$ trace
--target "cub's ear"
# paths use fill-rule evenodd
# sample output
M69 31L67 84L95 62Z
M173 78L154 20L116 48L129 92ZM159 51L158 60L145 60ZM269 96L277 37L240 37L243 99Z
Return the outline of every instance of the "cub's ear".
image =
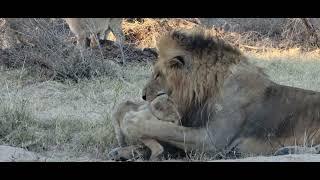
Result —
M169 59L169 63L170 67L181 68L185 65L185 60L183 56L177 56L175 57L170 60Z

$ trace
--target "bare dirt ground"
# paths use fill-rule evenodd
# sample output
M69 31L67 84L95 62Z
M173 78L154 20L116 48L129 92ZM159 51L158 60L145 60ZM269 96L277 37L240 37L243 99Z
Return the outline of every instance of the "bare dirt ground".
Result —
M123 27L126 37L126 43L124 47L124 53L128 63L125 65L121 64L119 48L111 41L101 41L101 48L88 51L88 62L81 62L82 69L78 70L76 66L69 67L62 64L74 53L57 52L51 57L53 50L49 49L47 54L39 53L34 48L17 46L11 49L1 49L0 55L0 161L108 161L106 154L117 145L111 123L110 115L116 104L127 99L136 100L141 100L141 90L150 74L152 63L156 57L154 50L157 40L162 34L175 28L191 28L200 24L184 19L153 19L145 18L143 22L135 21L124 21ZM256 43L250 37L236 32L224 32L220 30L216 32L225 39L238 46L249 56L251 62L265 69L270 78L278 83L313 90L320 91L320 54L318 49L304 51L297 47L282 49L264 38L256 42L257 46L252 46ZM221 160L223 161L320 161L320 155L306 154L271 157L249 157L238 160ZM69 46L61 48L72 49L72 43L68 44L72 36L66 27L58 23L55 28L62 28L54 41L63 42ZM203 158L195 157L190 161L213 161L209 158ZM79 74L89 70L90 68L91 75L81 76ZM98 69L103 65L113 66L109 69ZM32 52L32 55L28 54L23 55L23 52ZM52 29L51 34L55 34L56 29ZM66 76L56 76L58 72ZM45 48L52 48L51 43ZM75 64L80 62L67 61ZM118 73L109 73L114 70ZM12 52L16 53L15 59ZM40 59L42 64L38 65Z

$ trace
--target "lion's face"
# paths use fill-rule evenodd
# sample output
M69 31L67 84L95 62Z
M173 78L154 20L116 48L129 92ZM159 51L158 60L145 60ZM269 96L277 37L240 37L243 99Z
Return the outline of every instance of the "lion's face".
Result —
M171 88L169 88L168 78L168 74L164 74L168 71L164 71L164 69L162 69L162 65L159 63L158 63L154 65L152 74L144 89L143 90L143 99L150 102L156 98L158 96L165 94L170 95L171 91Z
M191 74L186 65L187 59L191 57L187 55L185 51L176 48L169 52L165 51L160 51L159 56L156 62L153 66L153 71L151 77L143 90L143 99L149 102L153 100L158 96L164 94L174 97L176 92L180 90L180 88L186 87L191 82L186 82L191 79L187 77ZM184 92L187 92L186 88ZM189 67L190 69L190 64Z
M159 95L166 93L174 102L179 108L180 113L184 113L189 110L193 106L201 106L205 104L208 99L219 96L220 88L223 84L224 79L229 73L228 69L230 65L238 63L243 56L238 49L234 48L220 39L213 37L206 31L200 31L200 33L191 31L174 31L162 37L158 43L158 58L153 67L153 72L149 81L146 85L143 91L143 100L151 101Z
M142 98L147 101L151 102L152 101L158 96L162 95L163 94L167 94L165 90L165 80L162 75L160 76L159 72L153 72L151 77L144 88L142 94Z
M206 97L205 93L207 88L210 88L205 80L209 74L208 67L212 65L212 63L205 63L206 56L201 57L196 53L182 46L180 40L188 37L188 34L183 33L179 34L171 34L163 37L158 44L158 48L159 52L157 61L153 66L153 74L143 90L143 100L151 101L157 96L165 93L179 106L183 106L185 107L197 101L201 101L203 98L198 97Z

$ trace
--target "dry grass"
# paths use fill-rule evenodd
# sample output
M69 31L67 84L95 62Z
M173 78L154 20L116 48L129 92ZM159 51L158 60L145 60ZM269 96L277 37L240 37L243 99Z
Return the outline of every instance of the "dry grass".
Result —
M309 34L310 32L305 25L301 18L202 18L201 20L203 24L210 28L214 27L221 27L227 32L224 36L237 44L247 45L254 46L255 49L274 48L287 49L295 47L299 47L303 49L308 51L314 49L318 47L315 36ZM312 24L318 37L320 34L320 23L319 18L307 18Z
M92 79L93 77L106 76L122 79L123 74L121 68L122 61L119 47L111 41L101 41L101 47L93 49L80 49L75 46L75 40L66 23L60 19L55 19L51 20L45 19L25 18L27 19L17 19L11 23L15 26L14 32L19 32L17 36L21 43L16 43L14 38L2 38L8 41L7 46L2 45L3 49L0 50L0 65L9 68L22 68L39 80L51 80L66 81L71 80L76 82L82 79ZM123 48L125 57L128 64L133 63L148 63L156 57L152 51L143 50L127 42ZM1 27L4 32L9 28L4 23ZM23 31L23 35L19 34ZM124 21L124 28L126 26Z
M125 33L128 43L132 43L136 45L137 47L142 48L152 48L156 47L156 43L158 39L162 34L175 28L184 28L188 29L196 26L198 25L194 23L180 18L170 19L160 19L144 18L144 22L142 23L141 23L137 21L133 22L133 23L125 21L123 23L123 29Z
M297 49L292 49L284 51L274 50L268 52L262 53L247 53L253 63L257 64L259 66L264 68L269 75L271 79L281 84L303 88L318 91L320 91L320 80L319 76L320 70L320 57L319 50L314 51L310 52L302 52Z
M110 114L113 109L114 105L126 99L131 99L136 100L140 99L141 88L145 82L150 72L150 65L137 65L139 64L124 68L125 78L130 84L106 76L102 77L97 77L90 80L81 80L77 83L69 81L63 83L59 82L51 81L27 83L32 77L27 75L26 71L20 70L2 70L0 76L1 91L0 95L2 101L1 112L1 137L2 143L24 148L48 157L49 161L106 160L106 153L112 148L116 146L115 140L110 121ZM250 58L250 61L265 69L268 75L278 83L320 91L320 79L318 78L320 63L319 55L312 53L304 54L296 50L291 50L284 52L276 51L261 53L247 53ZM191 152L188 160L196 161L213 160L209 155L197 152Z
M100 160L106 160L106 155L108 151L116 146L113 130L111 124L110 115L115 105L127 99L138 100L141 95L141 90L151 71L149 63L135 63L120 67L115 63L110 63L112 55L100 54L101 50L85 51L83 57L78 53L70 39L69 30L62 25L53 23L39 29L27 32L31 35L30 43L41 45L35 47L30 45L16 46L6 51L1 51L0 86L0 143L24 148L42 155L49 161L72 161L81 160L85 161ZM259 37L252 33L243 34L235 32L229 32L221 35L227 40L235 44L256 45L253 47L268 47L263 49L254 50L239 46L249 57L251 62L263 67L272 80L282 84L320 91L320 54L319 50L306 52L298 48L293 48L285 50L281 50L272 44L268 39ZM131 23L124 21L124 30L126 34L128 43L132 43L141 48L154 47L156 40L162 33L177 27L192 27L196 24L183 20L168 19L162 21L146 18L143 24L137 22ZM208 154L197 152L191 152L189 156L193 161L201 161L213 159ZM138 52L135 59L144 56ZM31 29L30 25L23 27ZM43 65L48 66L43 69Z
M0 121L1 127L0 135L1 143L18 147L22 147L45 156L50 160L56 161L77 160L86 157L87 160L94 159L105 160L107 152L116 145L113 129L111 125L110 114L116 104L127 99L131 99L136 100L140 99L141 88L146 80L148 73L149 67L136 66L124 68L126 79L130 84L106 76L89 80L81 80L77 83L70 81L64 83L60 82L51 81L27 83L32 77L27 75L26 71L20 70L2 70L0 73L1 104L0 111L1 117Z
M15 43L15 37L7 38L9 43L7 48L1 50L0 53L1 57L0 64L10 68L23 68L27 70L36 77L42 77L46 79L50 79L63 81L67 79L70 79L74 81L85 78L89 79L96 76L107 75L113 77L118 77L119 68L116 63L113 62L114 59L106 59L101 50L97 49L93 50L87 49L80 51L70 39L70 31L63 21L59 20L38 19L32 18L28 18L24 19L18 19L10 23L14 25L15 29L10 28L15 32L18 31L17 36L21 43ZM10 30L6 25L2 28L6 28ZM23 31L23 35L19 34Z

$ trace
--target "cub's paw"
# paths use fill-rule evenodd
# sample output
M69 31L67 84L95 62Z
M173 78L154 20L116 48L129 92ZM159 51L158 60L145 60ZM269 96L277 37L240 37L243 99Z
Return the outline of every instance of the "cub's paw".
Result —
M131 161L139 159L145 159L150 156L150 153L147 148L144 147L139 145L130 145L132 146L114 148L108 153L107 158L111 160L120 161Z

